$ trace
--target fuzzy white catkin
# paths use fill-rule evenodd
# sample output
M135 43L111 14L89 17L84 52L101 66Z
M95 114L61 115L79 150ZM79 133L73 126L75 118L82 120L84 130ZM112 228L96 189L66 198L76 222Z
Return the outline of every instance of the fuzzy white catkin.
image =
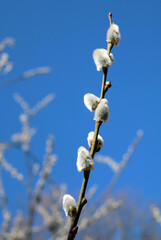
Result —
M76 202L74 198L70 195L69 194L65 194L63 197L63 201L62 205L66 215L67 217L69 214L69 212L71 208L76 209Z
M108 101L106 99L102 99L100 103L98 105L95 111L94 120L98 121L102 121L106 123L108 120L109 116L109 112Z
M112 24L108 30L107 33L107 42L110 43L114 44L114 45L118 46L121 38L121 34L120 34L118 25L114 24Z
M94 132L92 131L90 132L89 133L87 139L89 147L91 147L93 142L94 134ZM104 142L103 138L99 135L97 137L97 146L99 147L103 147L104 146Z
M87 108L88 109L92 112L93 110L94 112L96 108L98 104L98 103L100 100L98 97L93 94L88 93L84 95L84 103Z
M93 54L93 58L97 68L97 71L99 71L103 68L111 67L112 66L112 62L111 57L108 56L107 51L106 49L97 49L95 50L94 50ZM112 59L114 59L113 56Z
M77 164L76 162L77 169L78 171L87 170L85 171L92 169L93 169L94 165L93 159L92 158L88 150L82 146L78 149L77 160Z

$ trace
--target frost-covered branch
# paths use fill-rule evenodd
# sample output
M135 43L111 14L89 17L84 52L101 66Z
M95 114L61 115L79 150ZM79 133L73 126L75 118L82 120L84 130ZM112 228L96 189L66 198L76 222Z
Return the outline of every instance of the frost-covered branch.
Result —
M157 223L159 223L161 226L161 211L160 210L156 205L152 204L150 207L151 212L153 216Z
M93 216L88 215L91 217L85 218L85 217L81 220L79 230L81 230L81 231L85 229L92 224L97 221L104 216L110 212L115 210L122 206L122 201L116 201L112 199L108 200L107 200L104 205L99 208L94 214Z
M2 178L1 172L2 170L1 163L0 165L0 201L1 199L0 203L2 211L3 217L2 233L3 232L5 233L8 232L11 222L11 214L8 208L7 203L7 197L6 197L4 188Z
M27 79L38 75L49 74L51 73L51 68L49 67L37 67L39 68L32 69L25 72L21 75L17 76L17 77L5 80L0 82L0 88L3 88L9 86L18 82L21 82ZM1 69L1 62L0 64L0 71ZM6 71L9 71L9 67L8 65L8 70ZM8 59L7 56L6 58ZM4 66L4 63L3 64Z

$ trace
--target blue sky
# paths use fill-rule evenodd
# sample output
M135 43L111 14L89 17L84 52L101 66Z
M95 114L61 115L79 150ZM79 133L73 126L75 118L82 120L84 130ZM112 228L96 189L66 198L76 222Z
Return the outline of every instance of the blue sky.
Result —
M148 1L107 1L103 0L97 1L70 1L36 0L32 1L16 0L1 0L0 40L6 37L13 37L16 41L16 47L6 49L14 63L14 70L5 77L1 75L2 80L17 76L29 69L41 66L49 66L53 69L50 75L36 77L0 90L0 108L1 112L0 141L7 141L13 133L18 132L21 127L18 117L21 112L19 105L14 102L12 95L16 92L20 93L28 103L32 106L49 93L54 93L56 98L48 107L38 114L32 122L32 126L38 130L33 139L32 145L36 154L41 160L44 155L45 143L48 134L52 133L55 137L55 153L59 158L52 175L58 183L67 182L69 194L79 189L82 181L82 173L77 172L76 167L77 149L82 145L87 147L86 139L89 131L94 130L93 114L86 109L83 102L83 97L87 92L100 95L102 72L97 72L92 56L93 50L97 48L106 48L106 31L109 26L108 17L109 12L113 12L113 21L120 26L121 41L119 46L112 50L116 61L109 70L108 78L112 83L112 87L106 96L109 102L110 114L109 122L101 127L100 133L104 139L105 145L100 154L110 156L119 162L135 136L138 129L143 129L144 136L129 164L123 173L115 189L121 190L128 189L133 192L141 192L144 197L157 201L160 197L160 193L161 141L161 96L160 92L161 86L161 69L160 65L161 47L160 43L161 35L161 4L160 0ZM96 163L95 168L91 175L89 185L98 184L101 192L107 186L112 175L112 171L100 163ZM17 155L14 150L5 156L10 162L15 164L19 169L23 171L23 156ZM9 175L5 175L6 192L11 196L15 194L13 189L17 186L16 180L12 180Z

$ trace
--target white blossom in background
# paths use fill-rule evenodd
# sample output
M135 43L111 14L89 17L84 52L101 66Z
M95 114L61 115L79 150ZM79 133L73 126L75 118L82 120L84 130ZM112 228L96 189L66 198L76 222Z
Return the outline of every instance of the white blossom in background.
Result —
M86 194L86 199L88 199L88 201L93 198L98 189L98 187L99 186L95 185L91 187Z
M86 236L85 235L84 240L93 240L92 237Z
M65 195L64 195L63 199L63 203L62 205L65 212L66 216L68 216L72 213L69 212L75 212L76 210L76 202L75 200L71 195L67 194Z
M67 186L64 182L64 184L61 184L58 189L53 192L53 199L55 199L57 203L57 206L61 208L62 210L62 201L63 197L67 192Z
M32 173L34 176L37 175L40 171L40 167L41 169L40 164L36 163L34 164L33 165L32 169Z
M64 223L64 217L62 217L62 211L58 208L58 204L56 203L51 205L51 210L50 210L52 221L50 222L50 226L53 225L57 226L58 227L62 224ZM61 200L62 202L62 198L61 196ZM60 200L60 197L59 198Z
M108 101L106 99L102 99L100 103L98 105L95 111L94 120L98 121L102 121L106 123L108 120L109 116L109 112Z
M41 192L41 201L34 204L35 208L35 209L38 215L38 219L41 219L41 224L34 224L32 228L32 232L37 235L38 233L38 235L44 231L48 230L50 234L53 235L53 233L57 232L57 234L55 235L54 233L54 240L55 240L57 235L63 232L63 228L64 228L66 224L65 224L68 220L64 218L64 214L62 214L62 201L63 197L66 193L66 186L67 185L63 184L59 186L56 184L52 183L50 186L50 192L47 192L47 194L44 194L44 192Z
M92 112L93 110L94 112L100 100L100 98L99 98L93 94L89 93L88 93L84 95L84 103L87 108L88 109Z
M52 154L54 147L54 136L53 135L49 135L46 143L46 154Z
M121 34L120 34L118 25L117 25L113 23L112 23L110 27L107 32L107 41L108 43L112 43L114 45L118 46L121 38Z
M39 199L41 192L43 189L45 185L46 181L47 180L50 173L51 173L52 169L55 164L57 159L55 155L51 155L46 158L48 159L45 159L44 164L40 173L40 176L38 181L37 182L36 188L35 191L36 198Z
M39 180L38 178L37 184L35 190L35 195L37 200L39 200L41 192L43 189L50 173L51 173L52 169L55 164L57 160L57 158L56 156L52 154L53 150L53 146L54 138L52 135L50 135L47 140L46 145L46 153L44 159L43 165L41 170L40 173Z
M39 204L36 205L36 210L43 218L43 220L46 226L50 225L51 224L53 220L52 218L53 216L49 213L51 212L48 212L46 208L43 206Z
M107 68L112 66L112 62L114 61L114 58L112 54L109 55L111 56L108 56L107 51L106 49L97 49L95 50L94 50L93 54L93 58L97 68L97 71L99 71L103 68Z
M11 167L13 166L7 162L4 158L5 157L1 157L0 159L0 163L7 172L9 172L12 177L20 181L24 181L24 177L23 174L19 173L17 169L15 167Z
M0 158L3 154L3 153L5 150L10 148L11 146L12 148L12 143L6 142L1 142L0 145Z
M107 164L114 172L118 172L120 168L120 164L118 163L110 157L106 156L99 155L95 157L95 160L98 162Z
M102 137L98 134L97 138L96 151L99 151L101 147L105 146L104 145L104 141ZM91 151L92 143L93 145L94 132L92 131L90 132L89 133L87 139L89 148Z
M4 69L4 73L7 74L12 71L13 67L13 63L9 61L9 63L8 61Z
M20 120L22 124L22 127L21 132L17 133L12 136L12 140L13 142L22 143L22 149L25 151L29 151L30 147L30 143L32 138L36 131L34 128L30 128L29 126L31 117L35 116L38 112L46 106L54 99L54 95L52 94L50 94L48 95L39 102L32 108L30 108L27 102L17 93L14 94L14 99L15 99L17 103L19 103L24 112L24 113L20 115Z
M22 124L28 124L28 122L29 120L27 115L25 114L20 114L19 119Z
M9 229L7 228L9 227L12 220L11 214L7 208L3 206L2 212L3 218L3 223L2 228L4 231L5 233L5 229Z
M28 118L30 113L30 108L28 104L19 93L14 93L13 96L14 100L18 103L24 112L25 113L21 115L26 115L24 116L22 116L22 123L24 118ZM21 120L21 116L20 114L20 122ZM27 119L26 119L27 121L29 120Z
M3 73L6 74L10 72L11 70L12 72L13 67L13 63L9 60L9 56L8 53L4 52L0 54L0 73L3 69Z
M26 115L27 118L30 118L34 116L41 110L45 107L52 101L53 101L54 97L54 94L49 94L40 101L32 108L30 108L27 102L17 93L16 92L13 96L16 102L20 105L23 110L25 115Z
M1 43L0 41L0 72L4 71L3 72L3 74L6 74L12 71L13 67L13 64L10 59L8 53L4 52L5 47L8 46L13 46L15 43L14 39L10 38L8 38L4 39Z
M0 71L2 67L5 66L8 61L9 57L8 53L5 52L1 54L0 57Z
M85 229L90 225L98 220L104 216L108 213L114 211L120 207L121 207L123 203L122 202L121 200L117 201L113 199L110 199L106 201L104 205L100 205L102 206L98 208L92 217L91 216L89 217L83 218L80 223L79 232L81 229L81 231Z
M48 105L49 103L53 101L55 96L53 95L55 94L49 94L45 97L39 102L31 109L30 110L30 117L31 117L35 116L38 112Z
M24 129L23 127L22 132L12 135L11 139L12 139L13 142L21 142L22 144L22 148L24 151L28 151L30 147L30 145L31 139L36 132L37 131L33 128L29 128L28 126L24 126Z
M120 170L124 169L129 161L134 152L136 148L136 147L140 141L143 136L144 133L143 130L141 130L141 129L137 131L137 135L136 137L130 146L129 146L127 151L123 156L122 160L120 164Z
M94 169L94 163L92 158L88 150L82 146L80 147L79 147L77 155L77 161L76 166L77 164L77 169L78 171L87 170L85 171L92 169Z
M47 74L51 73L51 68L47 67L37 67L39 68L32 69L24 72L23 74L23 78L28 78L41 74Z
M7 203L7 199L4 188L2 179L1 168L1 164L0 167L0 196L2 206L1 204L2 215L3 221L3 222L1 230L2 228L2 232L6 232L6 229L7 231L9 227L12 219L11 214L8 208Z
M0 52L2 52L6 46L14 46L15 44L15 40L12 38L8 38L10 37L6 38L2 41L0 43Z
M26 236L26 228L24 226L24 222L25 224L23 213L20 211L18 211L17 215L14 220L13 226L11 230L10 237L9 239L13 239L24 240Z
M36 132L37 131L33 128L30 128L29 125L29 116L26 114L20 114L19 120L20 119L22 125L22 129L21 132L14 134L13 134L11 138L13 142L17 142L22 144L22 148L24 151L28 151L30 148L30 143L32 138ZM21 106L28 112L29 111L29 107L27 103L22 99L21 98L17 93L15 96L17 100L21 102Z
M161 213L159 209L156 205L151 205L150 208L153 216L157 223L159 223L161 226Z

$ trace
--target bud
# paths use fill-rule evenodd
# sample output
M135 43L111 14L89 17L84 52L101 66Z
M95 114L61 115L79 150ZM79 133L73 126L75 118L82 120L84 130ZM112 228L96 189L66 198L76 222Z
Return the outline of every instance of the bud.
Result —
M109 112L108 101L106 99L102 99L100 103L98 105L95 111L94 120L98 121L102 121L106 123L108 120L109 116Z
M112 62L111 57L108 56L107 51L106 49L97 49L95 50L94 50L93 54L93 58L97 68L97 71L99 71L103 68L107 68L112 66Z
M112 43L114 45L118 46L121 38L121 34L120 34L118 25L117 25L113 23L112 23L110 27L107 32L107 41L108 43Z
M63 197L63 201L62 205L65 212L66 216L71 216L71 217L75 215L76 211L76 202L74 198L70 195L69 194L65 194Z
M82 146L78 149L77 161L76 166L77 164L77 170L80 171L84 170L87 171L91 169L95 169L92 167L94 167L94 163L92 158L88 150Z
M88 109L92 112L93 110L94 112L100 100L98 97L93 94L88 93L84 95L84 103L87 108Z
M97 136L96 151L97 153L100 149L100 148L104 146L104 142L103 138L99 135ZM90 151L93 143L94 133L94 132L93 131L89 133L87 139L89 147Z

